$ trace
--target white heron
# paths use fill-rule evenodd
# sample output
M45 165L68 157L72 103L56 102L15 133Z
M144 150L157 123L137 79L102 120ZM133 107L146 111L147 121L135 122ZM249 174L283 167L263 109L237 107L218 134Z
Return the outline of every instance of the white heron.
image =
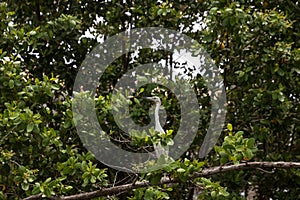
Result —
M161 101L159 97L155 96L151 96L153 97L146 97L144 98L152 101L155 102L154 121L155 119L155 131L165 134L165 132L162 127L159 120L159 109L161 105ZM153 144L155 152L157 158L160 158L161 155L164 155L166 159L168 156L168 152L167 147L164 147L162 146L160 141L159 140L157 144L154 142Z

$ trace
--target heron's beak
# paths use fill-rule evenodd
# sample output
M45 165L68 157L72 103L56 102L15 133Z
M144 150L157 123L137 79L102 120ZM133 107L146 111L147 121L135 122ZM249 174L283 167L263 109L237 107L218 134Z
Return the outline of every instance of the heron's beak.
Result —
M143 97L144 99L151 100L153 101L152 97Z

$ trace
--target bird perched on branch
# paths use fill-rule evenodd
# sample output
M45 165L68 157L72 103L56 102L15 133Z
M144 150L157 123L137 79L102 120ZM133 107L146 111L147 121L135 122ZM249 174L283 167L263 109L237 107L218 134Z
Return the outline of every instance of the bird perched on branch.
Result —
M155 96L151 97L146 97L144 98L152 101L155 102L155 110L154 114L155 126L155 131L165 134L165 132L162 127L159 120L159 109L161 105L161 101L159 97ZM160 141L158 141L157 145L156 142L153 143L156 156L158 158L162 155L164 155L166 158L168 155L168 150L166 148L168 147L164 147L162 146Z

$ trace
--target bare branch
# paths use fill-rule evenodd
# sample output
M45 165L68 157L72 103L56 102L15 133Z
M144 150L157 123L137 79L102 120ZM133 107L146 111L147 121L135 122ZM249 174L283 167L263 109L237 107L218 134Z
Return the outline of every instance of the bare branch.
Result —
M300 168L300 162L246 162L244 163L243 163L235 165L221 166L205 169L202 172L198 173L195 174L195 177L202 177L209 176L220 173L231 171L235 171L247 169L267 168L283 168L287 169L292 168Z
M25 200L37 200L42 199L42 194L37 194L39 195L33 195L29 197L22 199Z

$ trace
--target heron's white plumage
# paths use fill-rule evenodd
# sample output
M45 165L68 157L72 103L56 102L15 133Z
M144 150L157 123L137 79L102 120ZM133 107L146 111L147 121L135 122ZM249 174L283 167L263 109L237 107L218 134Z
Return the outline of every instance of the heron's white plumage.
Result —
M155 102L155 110L154 114L155 126L155 131L159 132L160 133L165 133L165 132L162 127L159 120L159 109L161 105L161 101L159 97L155 96L151 97L146 97L146 99L150 100ZM165 155L166 158L168 156L168 152L165 147L162 146L160 140L157 144L153 143L154 147L157 158L158 158L162 155Z

